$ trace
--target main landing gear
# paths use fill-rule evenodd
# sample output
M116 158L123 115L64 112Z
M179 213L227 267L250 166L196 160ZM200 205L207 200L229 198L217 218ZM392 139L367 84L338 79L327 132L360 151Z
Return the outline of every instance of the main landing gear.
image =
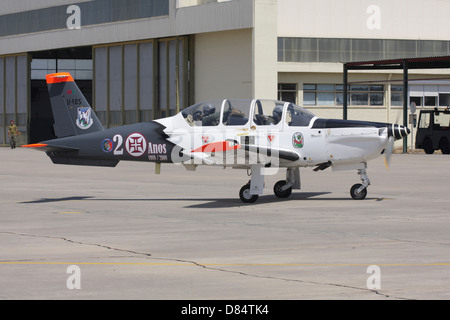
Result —
M366 169L365 168L363 169L358 169L358 174L360 175L362 183L360 184L356 184L351 187L350 192L351 197L356 200L362 200L366 198L367 194L367 187L371 184L370 180L367 175Z
M240 189L239 195L242 202L247 203L254 203L259 197L259 195L257 194L251 194L250 187L250 181Z
M263 191L264 183L263 166L252 166L251 175L251 180L240 189L239 195L242 202L247 203L255 203ZM298 167L296 168L288 168L286 172L286 180L281 180L276 183L273 188L274 195L280 198L288 198L291 194L293 189L301 189L300 178L300 172ZM362 182L354 185L351 187L350 192L351 197L356 200L362 200L366 198L367 194L367 188L371 183L371 182L367 174L367 167L366 163L361 163L356 166L348 167L348 166L337 168L337 170L342 170L357 169Z
M262 173L262 168L257 166L253 166L251 172L251 180L245 185L240 189L239 195L242 202L247 203L254 203L259 197L262 193L264 185L264 177ZM300 189L300 178L299 167L295 168L288 168L286 172L286 180L281 180L275 183L273 190L275 195L279 198L288 198L291 194L293 189Z

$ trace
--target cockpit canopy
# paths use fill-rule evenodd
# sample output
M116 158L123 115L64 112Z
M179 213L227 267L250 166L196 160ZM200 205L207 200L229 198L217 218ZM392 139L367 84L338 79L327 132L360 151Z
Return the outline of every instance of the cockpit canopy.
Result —
M190 126L217 126L220 124L227 126L246 126L250 125L261 126L280 126L283 122L290 126L309 126L311 119L316 116L309 111L292 103L273 100L213 100L196 104L184 109L181 113Z

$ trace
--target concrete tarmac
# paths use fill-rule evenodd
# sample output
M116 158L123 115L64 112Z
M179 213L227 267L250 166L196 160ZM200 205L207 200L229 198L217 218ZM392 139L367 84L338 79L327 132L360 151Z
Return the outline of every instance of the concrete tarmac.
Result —
M0 148L0 299L221 299L272 299L277 300L306 299L450 299L450 220L449 171L450 155L393 154L390 170L386 170L382 157L369 163L368 174L372 182L365 201L353 201L349 194L350 187L360 181L356 171L333 172L329 169L314 173L311 168L301 169L302 190L294 191L289 199L277 199L272 192L273 184L285 175L284 169L274 176L267 176L265 192L255 204L243 204L238 197L239 188L249 180L246 171L203 166L192 173L177 165L163 165L160 175L154 175L154 163L122 162L115 168L54 165L44 153L33 150Z

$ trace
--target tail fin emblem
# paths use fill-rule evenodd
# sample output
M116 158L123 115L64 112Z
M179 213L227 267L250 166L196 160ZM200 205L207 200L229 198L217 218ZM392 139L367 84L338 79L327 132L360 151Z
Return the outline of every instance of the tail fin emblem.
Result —
M91 108L89 107L80 107L79 109L78 107L78 112L77 116L76 125L81 129L87 129L93 124L93 120L91 114Z

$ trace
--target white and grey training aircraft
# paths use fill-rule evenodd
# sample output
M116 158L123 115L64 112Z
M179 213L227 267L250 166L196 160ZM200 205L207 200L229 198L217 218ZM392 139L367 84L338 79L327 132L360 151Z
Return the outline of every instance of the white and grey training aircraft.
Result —
M236 100L230 99L207 101L190 106L173 116L157 120L108 129L104 128L69 73L55 73L46 76L55 121L54 130L58 138L24 146L42 150L57 164L104 166L115 167L120 160L127 160L155 162L157 171L161 163L181 163L187 170L195 170L198 165L208 165L246 169L252 179L241 188L239 195L241 200L248 203L255 202L264 190L264 176L282 168L286 168L286 179L277 182L272 190L278 198L289 198L293 189L300 189L300 167L314 167L314 172L330 167L334 170L357 170L362 182L351 186L350 194L353 199L365 199L370 181L367 175L367 162L384 154L388 162L391 154L394 141L406 137L410 129L397 124L319 118L309 111L292 103L273 100Z

